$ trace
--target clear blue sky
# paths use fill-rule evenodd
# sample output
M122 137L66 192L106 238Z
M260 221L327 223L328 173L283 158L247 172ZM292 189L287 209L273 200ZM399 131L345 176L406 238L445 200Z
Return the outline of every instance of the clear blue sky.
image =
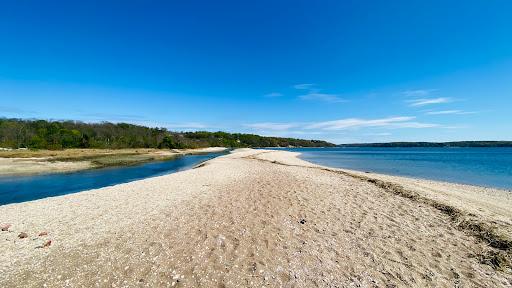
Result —
M3 1L0 5L0 116L6 117L125 122L164 127L174 130L220 130L328 140L337 143L401 141L512 140L512 1L359 1L28 1Z

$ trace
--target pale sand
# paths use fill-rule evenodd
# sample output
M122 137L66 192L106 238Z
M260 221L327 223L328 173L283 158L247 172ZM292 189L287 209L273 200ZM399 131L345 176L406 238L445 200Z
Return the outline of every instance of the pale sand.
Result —
M72 162L62 161L51 161L47 158L0 158L0 176L19 175L24 175L48 173L70 172L75 171L94 168L94 167L90 161L76 161Z
M0 206L0 223L12 223L9 232L0 232L0 287L211 287L508 287L512 285L511 270L498 270L480 262L478 256L498 251L457 225L453 217L432 206L427 197L459 205L458 209L475 212L471 219L499 226L502 231L510 231L512 203L509 195L504 191L429 181L329 169L300 160L292 152L243 149L209 161L195 169L177 173L80 193L17 204ZM409 187L422 194L419 199L397 195L392 189L382 188L362 177L380 178ZM19 232L28 232L29 238L18 239ZM48 240L53 240L48 248L38 248ZM36 236L43 231L49 232L47 236Z
M72 149L56 151L50 151L46 150L38 151L22 150L20 151L12 150L0 153L0 176L24 175L71 172L88 169L98 168L92 161L80 159L80 157L107 156L109 155L122 157L124 155L137 153L141 156L147 156L159 160L174 156L181 155L221 152L227 149L223 147L208 147L210 148L190 149L175 149L171 150L157 149L121 149L117 150L111 149ZM27 155L51 155L44 157L11 157L17 153ZM61 161L61 158L70 158L65 161Z

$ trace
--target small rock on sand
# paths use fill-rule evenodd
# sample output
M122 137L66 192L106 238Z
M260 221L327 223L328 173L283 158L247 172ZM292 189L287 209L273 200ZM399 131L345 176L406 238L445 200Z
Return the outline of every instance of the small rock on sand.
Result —
M28 237L28 234L24 232L22 232L17 236L21 239L23 239Z
M42 236L46 236L49 234L45 231L42 232L37 235L41 237Z
M11 224L7 224L7 223L5 224L1 224L0 227L1 231L8 231L11 226Z
M52 243L52 241L50 240L46 240L44 244L36 247L37 248L45 248L49 247Z

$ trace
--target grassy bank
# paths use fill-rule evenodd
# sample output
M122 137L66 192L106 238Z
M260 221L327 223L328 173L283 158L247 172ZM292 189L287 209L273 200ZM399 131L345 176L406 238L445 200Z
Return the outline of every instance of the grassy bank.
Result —
M0 151L0 157L1 163L0 175L21 175L36 174L56 172L67 172L95 168L114 166L123 166L140 164L145 162L169 160L182 155L199 153L218 152L225 148L185 149L150 149L75 149L53 150L27 150L21 149L6 151Z

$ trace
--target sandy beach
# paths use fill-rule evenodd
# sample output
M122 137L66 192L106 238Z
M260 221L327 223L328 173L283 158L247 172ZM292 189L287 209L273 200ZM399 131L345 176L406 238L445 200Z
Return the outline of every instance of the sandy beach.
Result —
M0 231L0 287L512 287L512 275L510 264L512 245L512 195L510 191L321 167L299 159L297 153L282 151L239 149L230 154L210 160L193 169L172 174L79 193L22 203L0 206L0 223L5 231Z

